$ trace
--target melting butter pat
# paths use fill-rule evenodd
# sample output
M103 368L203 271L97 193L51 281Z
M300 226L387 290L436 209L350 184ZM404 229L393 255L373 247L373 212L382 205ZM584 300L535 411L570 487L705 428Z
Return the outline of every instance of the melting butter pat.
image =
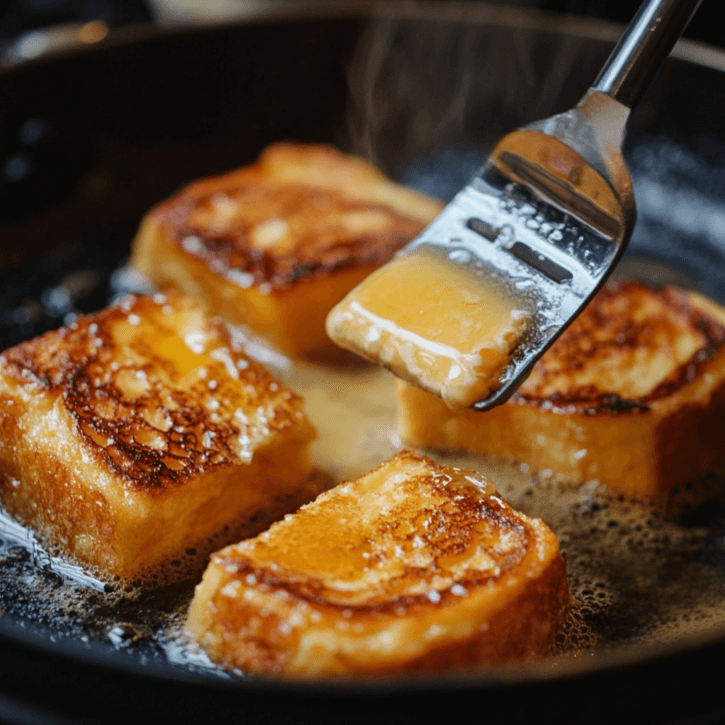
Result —
M389 369L399 377L442 398L451 409L463 409L483 400L501 385L501 376L526 331L531 318L529 313L516 307L504 292L491 282L432 252L417 249L388 263L368 277L331 311L327 319L327 332L335 343Z

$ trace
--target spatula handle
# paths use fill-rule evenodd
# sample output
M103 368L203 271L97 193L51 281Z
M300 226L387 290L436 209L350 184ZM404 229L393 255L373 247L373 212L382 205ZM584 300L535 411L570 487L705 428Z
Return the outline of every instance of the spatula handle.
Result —
M633 108L642 97L700 4L702 0L645 0L619 41L593 85L593 90L605 93L629 108Z

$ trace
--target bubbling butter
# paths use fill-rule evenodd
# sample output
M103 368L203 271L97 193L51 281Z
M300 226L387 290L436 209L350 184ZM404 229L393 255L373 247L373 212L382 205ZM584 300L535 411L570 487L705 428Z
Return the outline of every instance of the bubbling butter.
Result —
M389 369L399 377L442 398L451 409L463 409L483 400L502 384L502 375L531 320L529 312L518 308L504 291L492 282L431 251L415 249L385 265L368 277L331 311L327 319L327 333L335 343Z

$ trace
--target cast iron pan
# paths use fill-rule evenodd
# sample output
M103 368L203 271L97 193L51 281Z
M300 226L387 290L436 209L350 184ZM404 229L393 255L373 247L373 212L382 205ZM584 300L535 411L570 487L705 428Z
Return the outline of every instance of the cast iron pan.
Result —
M367 5L310 5L293 17L262 17L230 26L169 32L144 28L115 35L94 47L5 68L0 74L0 342L3 348L60 323L68 311L91 311L108 301L108 276L127 257L129 241L144 211L188 180L250 162L266 144L281 139L328 142L373 156L390 174L450 197L501 131L571 106L591 82L617 34L617 28L576 19L517 13L475 5L424 6L378 23L373 37L390 51L366 60L354 52L372 14ZM488 673L368 682L299 684L221 676L150 651L95 637L83 624L61 631L51 613L28 604L27 613L8 605L0 621L0 721L118 723L141 716L177 723L400 722L469 720L497 722L610 722L623 716L642 722L712 722L725 711L719 664L725 655L725 628L704 625L690 635L665 642L627 645L543 667L537 663ZM725 297L725 130L725 55L689 44L668 65L634 119L627 143L640 212L630 254L658 259L667 273L722 301ZM38 299L60 279L80 270L103 282L79 287L74 300ZM22 575L0 578L2 602L23 600L28 584ZM708 525L714 541L722 541L722 516L711 510ZM710 553L725 583L725 566L715 543Z

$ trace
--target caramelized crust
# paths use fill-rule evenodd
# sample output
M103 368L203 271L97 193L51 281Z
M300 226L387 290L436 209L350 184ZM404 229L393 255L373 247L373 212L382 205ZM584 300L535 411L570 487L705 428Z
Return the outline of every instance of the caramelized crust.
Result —
M606 286L539 363L517 393L518 400L533 405L546 405L594 414L601 412L648 411L654 402L675 394L696 377L706 364L717 355L725 342L725 328L722 323L722 310L717 310L720 320L712 316L713 309L700 297L671 286L653 290L631 280Z
M152 298L128 298L118 305L6 351L0 358L0 489L5 507L71 556L120 576L128 576L180 555L189 546L209 552L210 541L227 526L246 527L251 516L290 502L303 490L300 502L309 498L306 480L310 472L305 446L315 435L302 410L301 399L239 350L225 325L210 318L191 300L174 295L157 295ZM274 461L275 453L286 456L285 461Z
M368 273L386 261L420 231L441 209L440 203L392 183L368 163L325 146L277 144L268 148L256 163L225 175L196 182L151 211L144 220L135 242L132 263L158 285L175 287L195 296L236 324L247 324L289 354L303 354L325 345L324 318L331 307ZM299 335L281 307L306 302L306 314L316 321L313 329L307 321L305 335ZM314 297L323 297L324 313L316 309ZM293 294L300 288L305 296Z
M187 627L215 661L248 671L293 676L372 674L451 667L481 666L539 654L549 649L569 603L564 567L554 535L540 520L532 520L508 507L489 482L474 472L439 466L429 459L405 450L359 480L336 487L260 536L216 553L192 601Z
M226 328L217 320L206 321L204 313L187 299L173 297L173 304L161 295L158 302L151 298L129 298L118 307L80 319L70 326L17 346L0 356L3 374L43 395L56 396L73 419L86 451L134 488L148 491L178 486L201 473L249 460L256 447L298 425L302 417L300 398L234 347Z
M153 211L168 239L197 257L214 262L214 271L235 272L232 276L242 284L266 284L272 289L284 288L297 281L352 265L381 264L423 228L425 220L415 206L404 214L383 202L391 200L377 191L377 186L390 184L381 174L361 160L348 157L328 147L302 148L278 144L266 152L256 164L236 172L192 185Z
M656 291L632 281L607 285L533 370L529 378L506 404L484 414L471 411L453 413L433 397L404 384L398 385L399 430L406 444L427 448L467 450L525 462L535 471L550 471L572 482L598 480L623 495L654 502L665 515L678 516L684 508L715 492L699 485L705 478L723 470L725 452L720 431L725 420L725 310L700 295L668 286Z

